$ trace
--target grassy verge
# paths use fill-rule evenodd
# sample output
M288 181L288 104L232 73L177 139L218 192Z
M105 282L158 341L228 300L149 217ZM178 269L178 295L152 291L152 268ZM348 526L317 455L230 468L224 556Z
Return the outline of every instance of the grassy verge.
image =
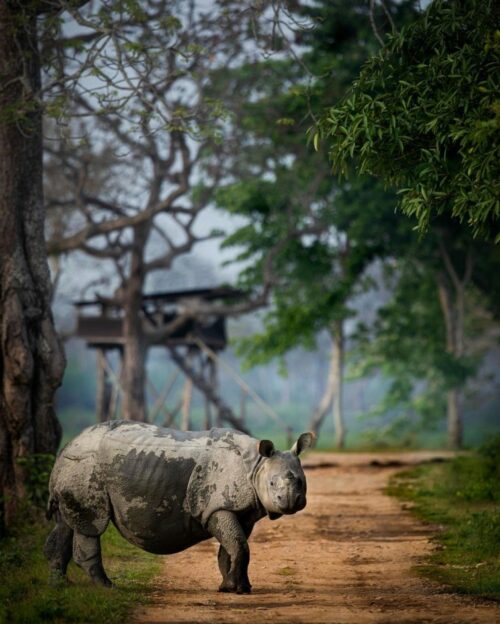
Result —
M419 568L424 575L451 586L455 591L500 600L500 436L481 448L479 453L470 456L458 457L444 464L425 465L396 475L389 484L388 492L403 500L412 502L412 511L422 519L440 526L435 539L439 546L428 559L427 563Z
M130 545L120 536L114 527L109 527L102 540L104 567L116 586L112 590L96 587L82 571L72 562L68 568L69 585L61 588L53 588L48 585L48 567L42 552L44 540L52 527L51 523L41 521L35 524L23 527L16 535L0 540L0 623L19 624L48 622L63 623L123 623L138 604L145 604L151 599L152 579L159 571L161 560Z

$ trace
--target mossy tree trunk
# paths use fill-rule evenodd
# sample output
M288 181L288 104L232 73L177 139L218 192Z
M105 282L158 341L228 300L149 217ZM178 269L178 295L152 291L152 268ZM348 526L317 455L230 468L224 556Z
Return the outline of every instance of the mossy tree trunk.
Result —
M39 453L55 453L60 441L61 429L54 412L54 394L61 382L65 365L64 353L55 331L51 311L51 284L44 239L44 215L42 183L42 111L34 95L40 90L40 72L36 25L36 3L17 3L0 0L0 380L0 497L2 501L2 524L8 528L13 522L25 495L26 470L17 460Z

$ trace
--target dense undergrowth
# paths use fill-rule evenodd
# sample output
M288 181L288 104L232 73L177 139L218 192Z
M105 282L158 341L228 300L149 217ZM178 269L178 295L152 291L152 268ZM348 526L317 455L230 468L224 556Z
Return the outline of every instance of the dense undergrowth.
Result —
M426 465L395 475L389 486L389 493L407 501L413 501L412 510L422 519L440 527L436 536L437 547L420 570L425 575L450 586L457 591L500 600L500 436L496 436L473 455L458 457L447 463Z
M115 586L112 590L94 586L88 577L72 562L68 568L69 585L61 587L51 587L48 582L48 566L42 552L44 541L53 524L39 518L34 522L32 518L8 537L0 540L0 624L35 624L44 622L67 623L124 623L137 605L146 603L151 599L152 579L159 571L160 559L128 544L112 526L108 529L102 539L104 566Z

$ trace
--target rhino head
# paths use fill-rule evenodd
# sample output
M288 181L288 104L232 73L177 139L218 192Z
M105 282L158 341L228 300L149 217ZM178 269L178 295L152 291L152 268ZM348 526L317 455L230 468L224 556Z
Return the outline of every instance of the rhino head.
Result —
M260 440L259 445L259 453L264 458L260 465L255 478L255 488L260 501L271 519L275 519L285 514L293 514L303 509L306 505L306 481L299 457L300 453L314 444L315 437L313 433L302 433L290 451L282 452L278 451L270 440Z

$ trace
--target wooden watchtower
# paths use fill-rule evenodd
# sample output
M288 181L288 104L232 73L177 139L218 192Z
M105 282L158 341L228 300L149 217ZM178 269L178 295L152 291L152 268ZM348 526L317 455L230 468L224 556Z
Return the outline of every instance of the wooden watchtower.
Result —
M205 427L224 422L247 433L243 420L238 418L220 396L217 379L217 353L223 350L227 345L226 314L213 316L187 319L160 341L149 343L153 346L165 347L176 366L186 377L185 396L190 385L196 387L205 398ZM97 350L97 416L100 421L115 417L121 388L120 372L112 369L108 355L112 351L117 352L120 360L125 346L123 327L123 309L103 299L75 301L78 312L76 335L86 341L87 346ZM143 296L141 311L141 323L145 334L156 332L170 325L182 314L181 309L195 309L198 302L230 302L242 298L242 291L229 287L183 290L151 293ZM175 378L167 382L162 392L155 391L156 401L151 410L152 421L161 409L165 414L164 425L172 425L179 408L169 411L164 404L169 393L175 382ZM184 416L181 428L188 428L188 417ZM215 408L215 423L212 423L211 408ZM148 385L151 390L153 385L148 381Z

